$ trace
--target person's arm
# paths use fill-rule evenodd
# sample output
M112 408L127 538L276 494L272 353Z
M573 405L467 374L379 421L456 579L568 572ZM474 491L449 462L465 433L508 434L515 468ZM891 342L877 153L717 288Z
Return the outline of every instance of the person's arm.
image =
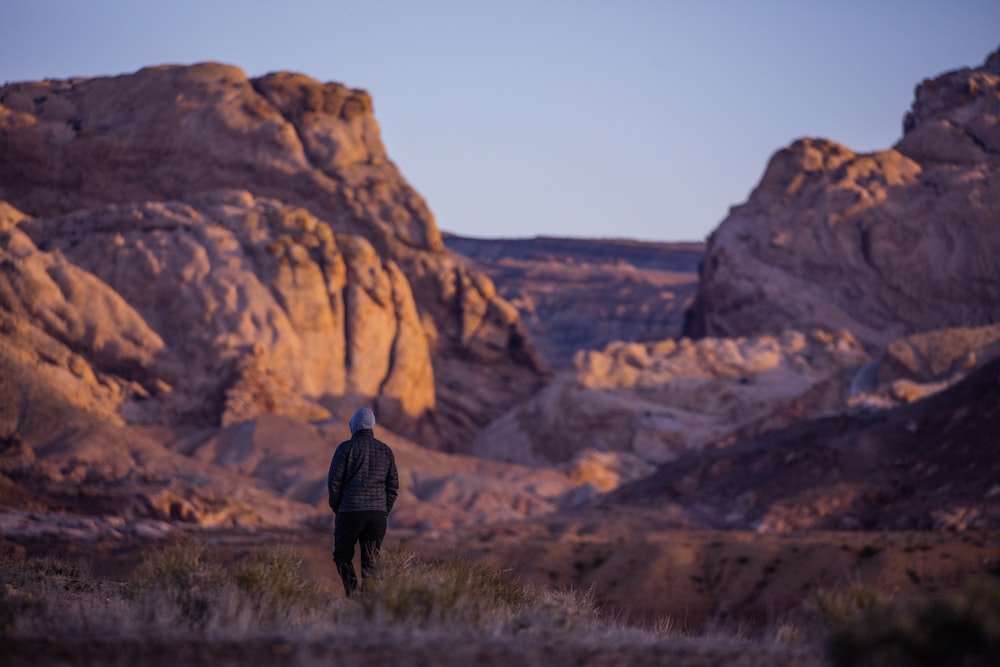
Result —
M341 497L343 485L343 479L346 472L346 450L342 444L336 451L331 461L331 465L328 475L328 498L330 507L335 514L338 510L341 502Z
M398 473L393 454L390 448L389 453L389 467L386 479L386 489L387 513L391 511L398 494L399 482Z

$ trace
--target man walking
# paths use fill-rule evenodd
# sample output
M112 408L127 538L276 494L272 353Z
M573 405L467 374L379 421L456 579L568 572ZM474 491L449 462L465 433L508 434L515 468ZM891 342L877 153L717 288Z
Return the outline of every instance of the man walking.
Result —
M386 533L387 519L398 494L398 474L392 449L374 437L375 415L369 408L359 408L350 420L351 438L338 446L332 459L328 477L329 505L336 515L333 559L344 584L346 595L350 598L357 590L359 585L353 564L355 544L360 541L362 578L366 579L374 574L382 541Z

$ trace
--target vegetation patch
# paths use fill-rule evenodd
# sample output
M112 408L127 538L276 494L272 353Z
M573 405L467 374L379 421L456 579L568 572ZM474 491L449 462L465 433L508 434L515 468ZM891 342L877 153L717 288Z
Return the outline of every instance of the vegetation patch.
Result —
M0 647L29 659L35 651L61 644L96 652L128 646L141 655L145 646L186 647L193 655L212 656L219 646L239 652L251 662L278 648L303 655L349 646L363 653L374 641L421 649L448 642L463 646L490 646L515 660L539 657L553 645L576 657L606 655L613 665L655 657L654 664L670 656L669 664L711 664L678 661L681 656L714 657L730 665L822 665L824 651L834 667L894 665L983 665L1000 652L1000 587L983 583L958 595L903 602L861 583L841 589L819 590L803 608L764 627L720 627L691 634L669 615L641 626L603 613L593 591L525 585L499 566L453 558L422 558L403 550L388 550L382 554L380 571L367 579L353 600L327 593L311 578L296 550L282 546L252 550L223 560L194 539L148 553L126 582L95 577L87 566L56 558L26 558L9 548L0 550Z
M925 667L948 665L975 667L993 665L1000 654L1000 588L989 582L977 582L960 593L907 603L874 605L846 623L832 635L827 644L829 656L834 667Z

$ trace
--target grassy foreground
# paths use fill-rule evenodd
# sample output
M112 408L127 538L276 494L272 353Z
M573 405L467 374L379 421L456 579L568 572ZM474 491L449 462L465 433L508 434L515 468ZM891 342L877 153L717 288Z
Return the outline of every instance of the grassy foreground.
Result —
M0 646L5 665L74 664L292 664L505 665L587 664L592 665L859 665L982 664L1000 648L1000 593L979 588L963 598L904 609L865 589L824 594L794 622L784 622L751 638L737 628L688 636L675 632L668 618L650 627L635 627L603 616L588 592L531 587L517 583L496 567L452 559L422 559L400 550L383 554L381 574L352 601L330 594L309 577L300 557L291 549L278 547L249 552L227 561L212 557L200 543L189 542L149 553L126 582L91 576L86 567L51 558L25 558L8 549L0 552ZM919 662L941 645L959 662Z

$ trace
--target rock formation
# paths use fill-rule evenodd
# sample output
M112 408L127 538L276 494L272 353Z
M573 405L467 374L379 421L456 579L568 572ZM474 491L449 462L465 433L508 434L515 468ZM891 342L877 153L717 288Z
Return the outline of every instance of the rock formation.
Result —
M319 404L334 405L349 393L353 401L377 401L385 423L405 425L433 440L434 386L429 347L406 279L393 261L382 262L365 239L351 235L337 235L306 211L237 191L191 198L192 203L123 204L21 224L39 244L100 279L138 311L164 342L158 359L147 367L189 404L206 399L221 406L223 424L247 418L261 411L276 411L307 419L329 417ZM198 421L198 415L181 415L176 402L158 421L170 423ZM259 389L253 401L240 389L255 375ZM293 400L293 394L316 404Z
M626 485L611 503L652 504L677 525L760 529L996 526L996 458L975 448L996 433L995 360L1000 353L998 252L1000 54L982 66L924 82L895 149L864 156L825 140L802 140L774 157L761 184L710 238L687 328L700 337L675 339L702 247L667 248L608 241L474 242L450 239L467 257L450 255L425 204L385 155L367 93L285 72L250 80L236 68L213 64L152 68L114 78L11 84L0 88L0 531L23 536L65 534L85 540L161 537L178 526L330 526L323 481L332 448L346 436L345 417L360 403L376 406L381 434L397 451L403 487L394 527L427 530L546 514ZM973 481L937 509L909 501L944 486L967 470ZM530 340L535 332L557 373L551 381Z
M745 204L735 207L709 239L699 289L685 332L695 336L748 336L794 328L847 329L874 351L905 334L948 327L979 326L1000 321L1000 228L996 221L1000 206L1000 50L978 68L958 70L921 83L905 121L903 138L890 150L861 155L831 141L805 138L774 154L761 181Z
M565 464L577 475L587 476L577 463L595 469L595 461L586 449L615 453L621 462L606 462L620 479L629 479L621 471L630 466L635 474L717 441L742 428L748 428L797 400L802 403L800 418L842 407L853 371L870 359L851 334L833 334L817 331L806 334L796 332L742 339L667 340L656 343L613 343L603 351L580 352L572 370L561 374L535 396L488 427L473 444L473 454L534 465Z
M338 402L375 401L385 423L430 445L453 448L540 385L545 375L515 310L496 295L489 280L452 261L423 199L404 181L382 145L369 94L334 83L323 84L300 74L277 73L250 80L239 68L209 63L189 67L161 66L118 77L7 84L0 91L0 198L34 220L22 226L51 265L45 275L60 286L73 308L85 293L65 290L68 281L102 283L102 307L119 317L100 326L121 329L123 345L109 345L82 320L72 324L47 315L51 304L28 299L35 311L18 311L78 354L77 366L94 364L139 385L158 399L169 394L170 409L126 412L132 420L173 414L228 423L268 410L318 418L338 408Z
M164 348L163 341L119 294L93 275L71 263L61 254L41 251L19 225L27 218L8 204L0 203L0 353L6 370L2 375L5 419L0 424L0 434L31 437L46 421L33 419L35 394L54 393L82 412L121 424L117 408L134 394L147 395L156 375L148 371Z

